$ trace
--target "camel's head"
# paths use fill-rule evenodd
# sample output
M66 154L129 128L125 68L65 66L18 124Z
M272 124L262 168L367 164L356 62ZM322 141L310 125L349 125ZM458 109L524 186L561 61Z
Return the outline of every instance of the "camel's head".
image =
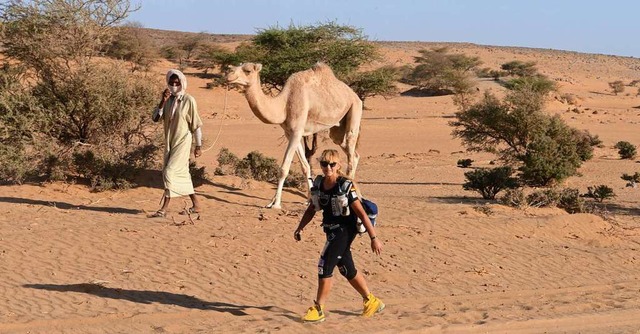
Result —
M262 68L262 65L258 63L245 63L238 66L234 66L230 67L228 72L225 77L227 84L235 84L243 86L249 86L254 83L259 83L259 72Z

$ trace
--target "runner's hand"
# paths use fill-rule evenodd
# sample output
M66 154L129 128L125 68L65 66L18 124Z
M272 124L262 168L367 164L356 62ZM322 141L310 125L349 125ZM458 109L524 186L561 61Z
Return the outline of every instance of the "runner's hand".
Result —
M376 239L371 240L371 248L374 253L378 255L380 255L382 250L382 244L380 240L377 239L379 238L374 238Z

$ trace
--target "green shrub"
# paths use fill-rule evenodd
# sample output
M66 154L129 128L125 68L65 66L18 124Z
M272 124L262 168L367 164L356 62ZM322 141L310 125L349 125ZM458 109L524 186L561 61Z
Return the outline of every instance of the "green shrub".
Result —
M609 187L605 185L599 185L597 186L592 186L588 187L588 193L584 195L586 196L584 197L589 197L594 199L599 202L603 202L605 199L609 199L614 197L616 196L612 188Z
M636 146L626 141L620 141L615 144L614 148L618 149L618 152L622 160L623 159L633 159L636 157L637 151Z
M537 75L535 76L528 76L515 78L508 81L504 83L505 87L510 90L530 90L539 94L546 95L552 92L557 90L557 84L553 81L542 75Z
M626 174L626 173L621 176L622 179L626 181L636 183L640 183L640 172L637 172L632 175Z
M523 90L509 91L504 101L500 101L493 95L488 93L477 103L456 113L457 120L448 123L455 128L452 135L462 139L462 143L471 151L482 151L499 154L501 160L508 164L518 166L521 172L520 177L525 183L535 186L545 186L553 182L559 182L569 176L575 175L582 162L591 158L593 153L593 144L599 141L598 137L570 127L558 116L550 116L543 112L544 94L523 86Z
M583 131L571 128L573 140L576 145L576 152L582 162L590 160L593 156L593 147L597 147L601 145L602 141L598 135L592 135L586 130L581 130Z
M557 116L553 116L548 122L544 132L540 132L533 135L532 139L528 146L524 155L520 157L523 164L520 168L521 173L520 177L526 183L535 186L546 186L554 182L559 182L570 176L575 175L582 162L592 157L592 148L583 133L569 127Z
M473 160L471 159L459 159L457 162L457 166L463 168L467 168L471 166L473 162Z
M501 191L505 189L514 188L518 187L518 183L516 179L510 176L515 172L512 168L507 166L490 169L486 168L482 168L472 171L466 172L464 175L468 181L462 185L465 190L470 190L479 192L484 199L495 199L495 196Z

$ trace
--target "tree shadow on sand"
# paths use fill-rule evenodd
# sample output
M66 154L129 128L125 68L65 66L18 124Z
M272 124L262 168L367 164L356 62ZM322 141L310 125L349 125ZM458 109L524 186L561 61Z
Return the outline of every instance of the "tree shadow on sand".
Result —
M134 181L136 187L145 187L159 189L164 189L162 171L158 170L146 169L139 174ZM221 183L217 183L207 179L194 177L192 176L193 187L198 187L204 185L210 185L215 187L222 188L228 190L241 190L240 188L232 187Z
M294 318L295 314L291 311L275 306L261 306L239 305L229 303L205 301L193 296L160 291L136 290L131 290L105 287L99 284L83 283L78 284L26 284L22 286L26 288L63 292L73 292L91 294L102 298L106 298L131 301L136 303L147 304L155 303L178 306L191 309L208 310L229 313L236 316L247 316L246 309L257 309L265 311L281 312L285 317Z
M356 183L360 184L379 185L434 185L438 186L447 185L462 186L462 183L437 182L406 182L384 181L359 181Z
M431 197L427 200L434 203L457 204L478 205L495 204L498 202L496 200L484 199L481 197L452 196L451 196L441 196L437 197Z
M76 205L68 203L56 201L37 200L33 199L14 197L0 197L0 202L12 203L17 204L25 204L38 205L59 208L59 209L68 210L74 209L79 210L85 210L103 212L109 213L130 214L138 214L142 212L142 211L135 209L120 208L108 207L101 207L82 205Z
M599 95L616 96L615 94L606 92L590 91L588 92L590 93Z
M234 205L238 205L246 207L257 208L265 208L266 203L267 203L272 199L253 195L250 195L240 191L242 189L237 189L229 188L230 190L223 192L232 195L247 198L260 200L258 204L243 204L235 201L231 201L202 192L197 192L198 195L209 199ZM301 197L306 199L306 195L304 192L294 188L283 188L283 192L290 193Z
M608 212L614 215L635 216L640 216L640 208L630 207L622 205L615 203L607 202L609 203L604 203L590 202L595 206L603 211Z
M445 90L429 89L424 88L422 89L418 87L414 87L400 93L401 96L416 97L433 97L450 95L453 93L449 90Z

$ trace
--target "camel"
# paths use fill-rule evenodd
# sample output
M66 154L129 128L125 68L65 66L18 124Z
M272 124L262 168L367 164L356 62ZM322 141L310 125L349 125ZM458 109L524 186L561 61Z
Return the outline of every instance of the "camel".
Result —
M272 200L266 207L280 209L283 185L289 172L294 153L298 156L307 179L308 190L312 186L311 169L305 154L305 148L302 143L302 138L328 129L331 140L342 148L347 157L346 173L350 178L354 178L360 155L356 151L363 109L363 103L353 90L343 82L337 79L330 67L323 63L317 63L310 69L294 73L289 77L280 93L276 96L265 95L262 89L259 75L262 65L257 63L246 63L239 66L230 68L226 78L227 83L243 86L245 96L253 113L265 124L279 124L283 129L288 143L279 173L279 178L276 193Z

